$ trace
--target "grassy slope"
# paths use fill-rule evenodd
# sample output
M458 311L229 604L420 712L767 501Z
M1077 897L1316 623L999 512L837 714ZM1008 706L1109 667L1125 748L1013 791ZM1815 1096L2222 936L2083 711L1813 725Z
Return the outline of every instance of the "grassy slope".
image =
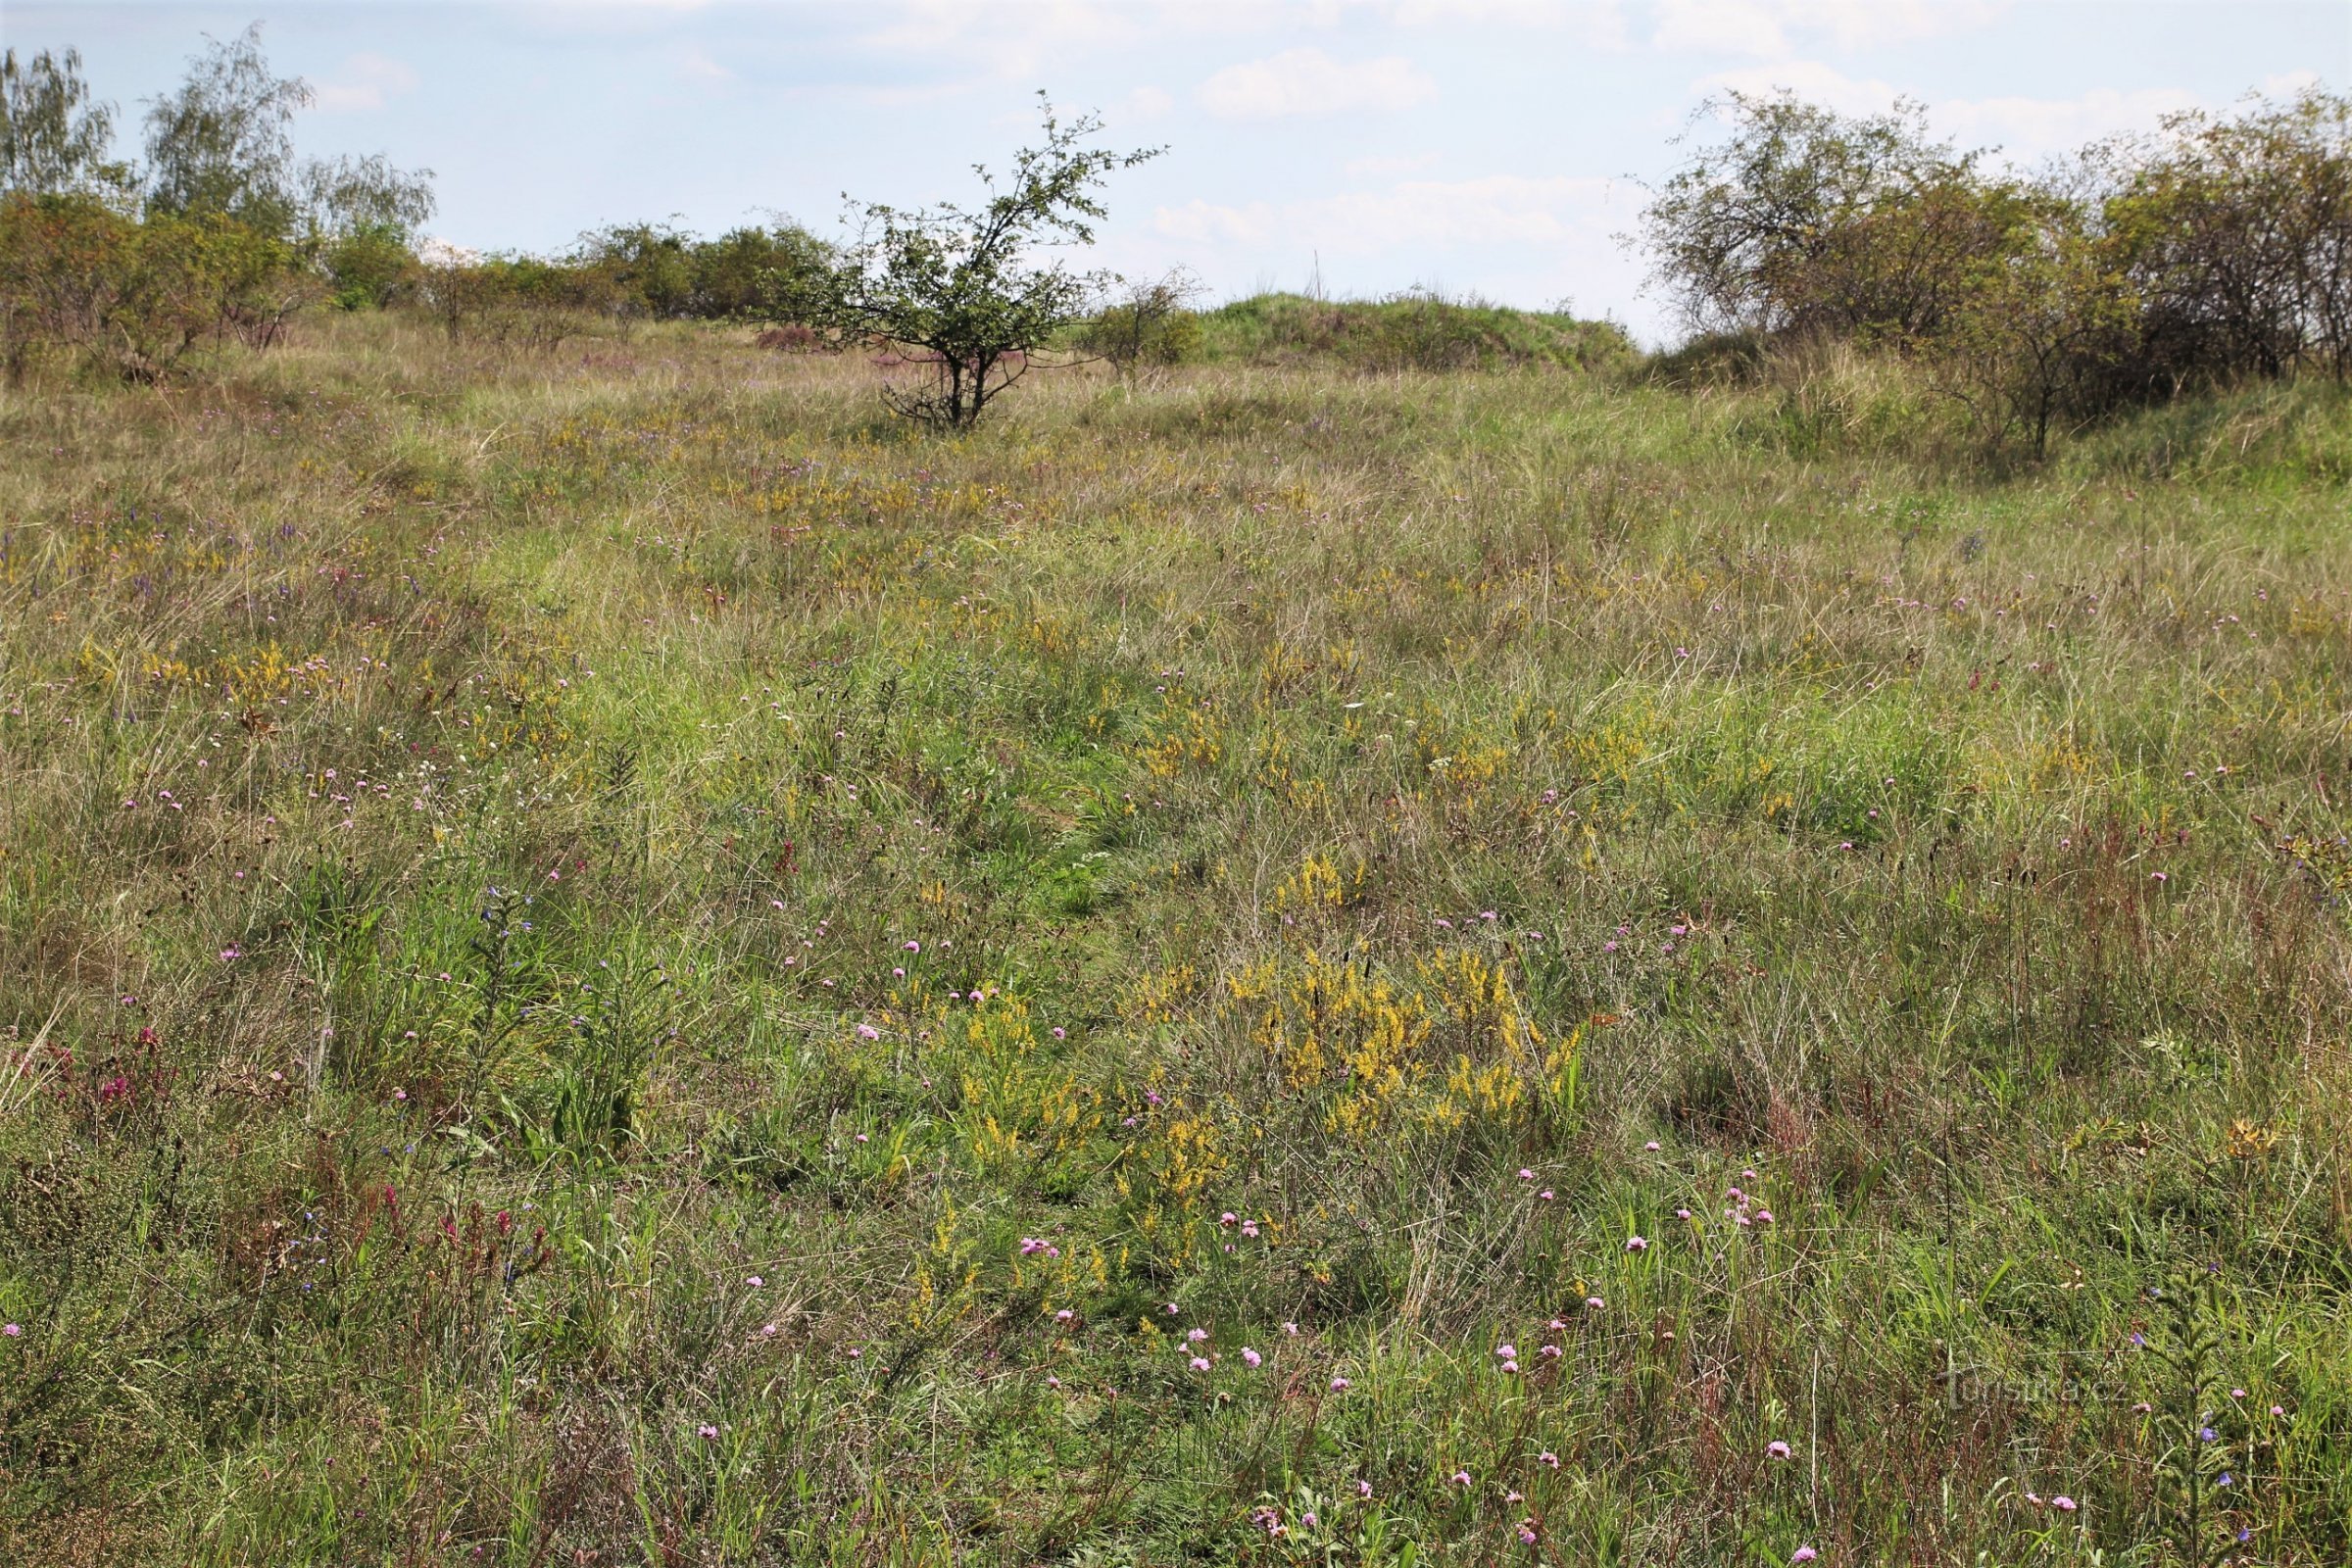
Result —
M1327 301L1290 293L1269 293L1240 299L1198 315L1199 340L1191 357L1207 363L1430 370L1530 367L1595 368L1622 366L1635 357L1630 339L1616 326L1558 313L1540 313L1432 296L1408 295L1382 301Z
M1877 1563L2147 1561L2252 1530L2261 1562L2335 1564L2352 1552L2345 1068L2340 774L2351 693L2342 399L2277 392L2084 443L2044 475L1977 488L1856 451L1787 458L1764 394L1690 396L1581 380L1189 371L1136 391L1043 377L966 441L884 427L857 368L764 357L682 330L549 360L478 363L394 321L353 320L202 389L14 397L0 444L0 1024L17 1028L0 1108L0 1541L29 1562L1324 1561L1440 1560ZM2217 1439L2183 1467L2167 1422L2211 1412ZM2147 1292L2209 1265L2210 1297Z

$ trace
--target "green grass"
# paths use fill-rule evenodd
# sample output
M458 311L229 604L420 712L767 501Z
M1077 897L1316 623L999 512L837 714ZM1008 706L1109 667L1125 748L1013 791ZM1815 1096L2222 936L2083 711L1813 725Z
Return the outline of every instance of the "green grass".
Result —
M23 1563L1788 1563L2341 1564L2352 1552L2344 714L2352 709L2343 396L2308 386L2156 412L2000 478L1944 464L1884 370L1692 392L1600 376L1205 367L1144 382L1035 376L975 435L932 439L883 419L861 363L797 361L686 327L532 358L471 351L398 318L351 317L170 389L34 385L0 422L0 1543Z

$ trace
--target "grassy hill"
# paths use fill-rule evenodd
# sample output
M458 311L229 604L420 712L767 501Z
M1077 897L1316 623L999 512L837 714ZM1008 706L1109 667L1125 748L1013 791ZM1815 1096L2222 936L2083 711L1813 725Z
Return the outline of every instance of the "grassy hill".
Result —
M1536 367L1597 368L1630 363L1636 352L1623 330L1611 323L1426 295L1406 295L1381 301L1327 301L1290 293L1269 293L1238 300L1199 315L1199 359L1209 364L1324 365L1381 370L1407 368L1433 371Z
M2352 1558L2352 1201L2344 714L2352 709L2351 409L2315 386L2157 413L2004 479L1947 466L1826 383L1681 389L1594 375L1332 374L1424 329L1427 313L1273 299L1210 313L1217 364L1134 384L1036 375L968 438L926 438L881 416L864 361L784 357L686 326L541 356L473 350L394 316L306 321L291 347L162 388L28 387L0 416L0 1544L14 1563L2341 1563ZM1590 326L1466 312L1479 365L1608 358Z

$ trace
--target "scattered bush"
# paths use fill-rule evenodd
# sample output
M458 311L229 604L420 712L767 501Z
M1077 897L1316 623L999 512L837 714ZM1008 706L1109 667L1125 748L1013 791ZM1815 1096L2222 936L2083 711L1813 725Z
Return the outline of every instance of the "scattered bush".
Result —
M1201 290L1199 281L1180 268L1157 278L1129 283L1122 296L1081 326L1074 339L1077 349L1110 362L1123 375L1140 368L1172 366L1196 355L1201 338L1199 318L1189 306Z

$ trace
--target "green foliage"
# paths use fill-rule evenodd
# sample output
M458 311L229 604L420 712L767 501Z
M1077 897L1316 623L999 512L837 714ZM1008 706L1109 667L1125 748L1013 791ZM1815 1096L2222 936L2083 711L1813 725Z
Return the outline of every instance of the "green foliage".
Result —
M112 106L91 100L77 50L68 49L60 56L45 50L21 65L13 48L0 54L0 192L23 192L39 195L123 191L131 180L126 167L109 160L113 133Z
M1107 276L1070 271L1057 260L1039 264L1035 253L1054 245L1088 245L1104 211L1095 193L1110 173L1155 157L1155 149L1121 154L1081 145L1102 123L1089 115L1062 125L1043 97L1043 144L1017 152L1005 184L975 165L988 196L976 209L948 203L917 211L868 203L852 214L859 237L822 270L768 274L770 318L917 355L930 368L926 385L891 388L885 395L895 413L952 429L976 423L990 401L1029 369L1032 357L1080 320Z
M2172 117L2156 134L2093 146L2071 165L2034 182L1985 173L1983 155L1932 140L1916 104L1880 117L1845 118L1792 98L1735 95L1701 114L1728 111L1729 130L1663 186L1645 213L1646 240L1659 276L1700 330L1782 341L1821 336L1919 357L1968 409L1984 444L2046 455L2051 435L2190 388L2310 370L2343 379L2352 363L2352 101L2313 88L2285 105L2255 103L2230 119L2196 113Z
M220 343L232 336L258 347L274 341L288 316L311 296L312 285L285 245L220 216L129 218L90 197L0 197L0 336L12 375L20 378L31 359L63 351L130 380L153 380L172 371L200 342Z
M1201 340L1200 324L1190 304L1200 294L1200 285L1191 275L1179 269L1157 278L1128 283L1121 297L1081 324L1073 336L1073 345L1082 352L1108 361L1124 375L1142 368L1166 368L1196 357Z
M175 91L153 102L147 117L147 201L156 212L171 215L222 215L266 234L284 234L292 229L299 206L292 125L295 115L314 101L314 93L300 77L274 77L261 46L261 24L257 22L231 41L210 40L207 52L190 60L188 75Z
M624 314L627 297L611 271L527 256L508 256L480 260L449 259L425 268L418 293L450 336L501 346L512 345L545 352L573 337L599 332Z
M771 229L756 226L739 228L708 241L661 223L616 224L586 235L572 264L608 276L624 311L649 318L737 320L760 317L767 279L806 279L819 275L831 262L831 248L800 225L784 220Z
M420 269L404 232L391 224L373 223L353 227L322 246L318 262L327 279L330 302L343 311L377 308L392 304L414 290Z

